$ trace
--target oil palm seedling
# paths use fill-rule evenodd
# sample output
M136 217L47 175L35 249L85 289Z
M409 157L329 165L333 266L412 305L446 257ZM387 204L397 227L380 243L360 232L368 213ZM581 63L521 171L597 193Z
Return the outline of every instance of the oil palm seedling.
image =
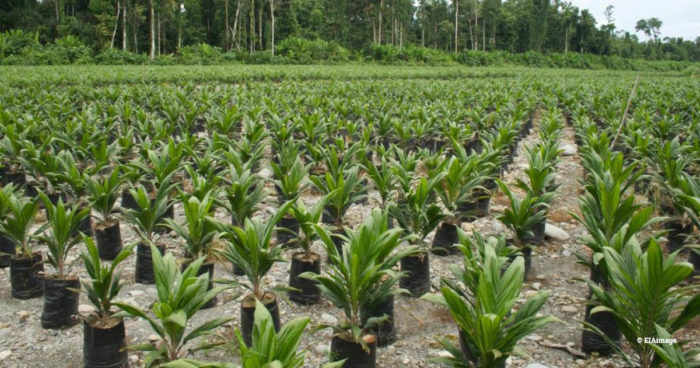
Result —
M312 247L313 242L318 238L314 227L319 224L327 201L328 196L324 196L320 201L310 208L306 207L302 200L297 200L295 204L291 208L291 212L299 225L299 230L298 235L292 238L291 242L301 248L301 252L295 252L292 256L290 270L289 286L294 289L288 292L290 300L302 304L314 304L320 300L320 291L312 280L302 278L298 276L305 272L319 274L321 269L321 259L318 253L313 252Z
M254 322L250 344L246 343L240 331L235 332L239 343L241 362L244 367L254 367L277 366L293 368L301 368L304 363L304 352L298 350L301 337L310 320L307 316L296 318L288 322L277 332L275 328L273 317L261 301L256 301L254 316Z
M25 197L23 191L14 191L9 188L15 185L7 185L0 192L0 200L5 213L0 222L0 233L10 241L12 248L12 254L10 258L10 278L12 289L12 297L20 299L27 299L41 296L43 292L43 279L41 275L44 271L42 254L34 251L34 245L31 240L35 234L40 233L43 229L32 230L35 221L35 217L39 203L37 199Z
M395 178L392 172L392 168L388 159L389 153L381 147L377 149L378 164L376 164L369 158L364 161L363 168L372 182L375 190L378 192L380 201L378 206L382 209L386 209L388 202L392 199L395 194L396 182Z
M224 199L220 199L221 204L231 216L231 224L237 226L243 226L246 219L251 218L255 212L259 209L259 206L266 196L266 192L259 177L249 170L231 165L228 172L229 177L224 180L226 184L222 191Z
M215 329L230 321L233 317L220 317L209 320L194 328L190 328L193 316L205 305L219 293L228 287L219 286L209 289L210 280L208 273L200 273L199 269L205 258L200 258L194 261L181 272L177 266L174 256L169 253L163 256L153 245L151 251L156 281L157 299L152 308L154 317L137 307L126 303L118 302L112 304L123 311L114 317L121 317L130 316L144 320L148 323L155 334L159 336L159 341L135 345L129 348L147 352L143 363L146 368L183 358L186 352L191 353L226 343L222 341L207 341L188 347L188 343L200 337L213 336Z
M600 176L597 171L591 171L584 193L578 201L582 216L572 215L587 229L587 234L581 237L582 242L594 253L589 257L578 255L579 261L591 270L590 280L605 288L609 287L609 276L606 272L604 249L612 248L620 252L629 244L637 241L637 234L664 219L652 217L653 208L636 203L632 191L635 184L629 180L635 177L634 171L629 168L623 169L621 165L621 155L611 170L604 169ZM620 338L620 332L611 314L603 312L594 315L590 313L594 306L593 301L587 305L585 316L587 323L594 325L606 334L605 338L585 329L582 335L582 348L584 352L612 353Z
M275 263L286 261L282 255L282 248L272 244L271 239L276 225L295 203L291 201L280 207L277 213L267 222L258 217L246 219L242 227L224 223L208 218L220 232L221 238L227 240L227 244L220 252L222 256L241 270L249 282L243 285L251 291L241 302L241 329L245 342L250 345L254 317L255 301L261 301L271 312L275 321L275 327L279 331L279 312L277 298L274 292L263 289L262 279Z
M430 290L430 272L428 246L425 239L429 233L433 231L444 216L440 209L431 197L434 197L434 192L444 177L444 172L437 176L429 179L421 178L414 182L410 178L399 174L399 192L397 201L389 206L389 213L397 222L409 244L416 246L420 249L418 253L405 257L401 260L401 270L407 275L399 281L401 286L410 292L413 297L418 297Z
M89 173L83 170L75 159L74 154L69 151L61 151L58 156L61 166L61 171L57 174L58 180L68 187L68 192L72 195L68 198L67 203L77 204L79 209L89 208L89 204L87 201ZM77 230L88 235L92 235L92 225L91 216L85 216ZM75 236L79 235L76 232Z
M367 324L377 318L376 322L372 322L371 330L375 333L378 347L388 346L397 340L397 336L394 321L394 302L396 294L408 294L407 290L399 288L384 296L368 300L361 305L361 323ZM353 237L359 237L358 241L365 243L374 243L373 233L378 239L390 230L388 211L382 211L374 208L363 225L367 228L368 232L347 232L348 243L353 243ZM381 270L393 270L401 259L418 253L419 249L415 246L406 246L398 251L395 251L399 243L388 242L375 251L379 252L374 262L382 264ZM392 288L399 280L403 273L396 273L394 277L384 277L380 283L376 284L373 293L382 293L379 289L387 290Z
M213 208L214 200L210 193L206 193L201 200L193 195L182 194L181 198L184 210L186 223L182 225L171 219L166 219L166 225L185 241L185 253L187 258L182 265L183 269L187 267L194 259L204 258L205 262L197 269L201 273L208 273L210 281L209 290L213 287L213 281L215 265L212 259L213 255L212 244L217 232L213 223L207 219L214 216ZM213 297L203 308L209 308L216 305L216 297Z
M516 312L511 312L520 295L524 280L525 268L523 258L519 256L513 261L497 253L496 245L502 250L506 249L504 240L490 240L485 242L477 238L476 242L468 241L479 245L473 249L468 245L458 245L464 256L463 268L454 267L452 271L457 282L444 277L440 294L426 294L424 298L447 307L459 330L459 348L446 339L439 339L440 343L452 356L438 359L438 361L452 367L505 367L506 360L514 350L518 341L534 331L557 320L550 316L541 316L538 312L547 300L548 292L540 291L526 300Z
M164 215L168 209L168 194L174 187L167 178L160 186L153 199L143 185L129 189L130 196L134 199L135 204L134 208L123 210L124 219L133 226L138 237L137 255L135 273L135 282L146 284L151 284L155 283L155 277L153 272L152 257L151 253L152 246L159 251L160 254L164 254L166 248L165 244L156 241L155 236L157 227L162 221Z
M4 219L0 223L0 268L5 268L9 266L10 262L10 258L16 254L15 246L12 240L4 232L2 225L6 216L10 216L9 211L9 204L7 200L9 197L15 194L16 188L15 184L11 183L0 188L0 219Z
M510 205L504 209L504 213L497 218L513 232L513 244L523 253L524 262L525 278L528 279L531 268L531 257L532 245L529 239L532 239L533 229L546 218L546 214L545 209L547 208L546 201L541 199L543 197L533 197L527 194L521 199L511 191L505 183L497 180L500 189L506 194L510 201Z
M445 217L437 229L432 244L433 252L437 254L455 254L454 244L458 242L457 229L462 221L475 218L476 206L475 192L481 185L485 178L477 170L479 159L476 155L469 156L465 154L460 157L453 156L444 161L445 163L443 179L437 189L438 196L445 209L444 213ZM463 148L455 142L454 146L463 152Z
M270 163L275 178L274 183L277 191L279 204L282 204L301 195L305 191L309 184L308 178L309 166L302 163L300 158L296 155L291 163L284 163L285 160L290 162L290 158L282 159L279 165L273 162ZM290 212L281 219L280 228L277 234L277 244L288 244L291 239L299 232L299 223Z
M683 178L684 174L688 169L690 162L685 156L689 147L679 142L678 137L670 141L664 142L656 151L657 173L654 177L655 185L653 192L654 201L659 208L660 213L668 217L664 225L667 231L667 235L668 241L667 246L671 252L680 249L688 235L692 234L693 226L682 205L676 201L673 192L673 188L678 188L684 183Z
M366 187L362 186L359 171L359 166L353 166L346 171L338 170L335 176L330 172L326 172L324 176L311 176L311 180L316 187L324 195L328 196L325 210L322 218L323 222L333 227L333 232L337 234L341 232L345 223L345 214L349 208L360 200L366 197Z
M327 231L320 226L314 226L332 260L323 274L306 273L301 275L316 281L321 292L335 305L343 311L344 319L336 326L321 325L320 328L333 328L334 332L331 344L331 361L341 361L345 359L345 367L374 367L376 362L376 335L369 330L378 323L386 319L386 316L362 319L365 310L384 301L389 297L403 291L393 286L399 276L392 268L399 260L416 251L415 247L407 247L395 252L401 233L400 229L387 230L386 223L387 216L377 209L361 226L354 230L348 230L347 236L343 236L342 251L339 251Z
M615 349L631 364L645 368L651 367L658 363L655 355L659 352L659 358L663 360L670 359L669 355L659 344L649 343L638 337L656 336L659 332L668 336L672 335L700 314L700 295L697 284L684 287L679 285L693 272L693 267L688 262L676 262L678 251L672 253L666 258L656 240L652 238L645 252L638 243L630 243L620 252L610 246L604 249L605 264L611 287L607 290L594 282L588 282L593 294L601 305L592 310L593 314L604 311L612 314L622 333L637 354L637 361L633 363L632 358L628 356L619 347ZM599 333L604 334L593 325L588 324L585 326ZM684 355L678 346L671 351L678 355ZM673 366L673 361L666 361L669 366Z
M44 234L38 238L48 246L48 262L56 271L55 275L47 276L44 281L44 306L41 318L41 324L43 328L59 328L72 326L76 322L72 316L77 313L79 297L75 290L80 289L80 282L78 277L66 273L66 259L69 252L81 239L75 234L80 225L80 221L88 215L89 209L78 210L77 205L66 207L61 198L55 206L44 193L39 193L47 212L47 223L51 234Z
M91 203L92 208L99 214L98 220L95 222L94 233L99 251L102 259L111 260L121 251L122 243L119 218L115 214L114 208L119 195L119 189L124 179L120 175L120 170L117 166L109 176L98 179L87 178L88 199Z
M516 180L516 186L525 191L528 196L532 198L537 198L538 205L542 207L544 211L544 218L532 228L532 235L527 238L528 242L534 245L541 245L544 240L544 231L546 223L547 207L553 198L559 185L555 183L555 167L557 160L558 149L554 140L554 144L541 144L527 148L528 164L528 168L524 172L528 180L527 182L519 178Z
M20 159L23 156L22 151L28 140L30 129L26 128L22 131L17 124L2 124L2 132L4 136L0 141L0 149L3 154L2 159L0 163L2 172L2 184L8 184L13 183L19 187L24 187L26 184L26 175Z
M118 295L124 284L122 283L118 266L131 255L135 244L123 248L110 264L105 264L100 260L98 248L90 237L83 237L87 251L82 253L82 258L90 281L83 281L83 288L89 300L96 310L81 316L83 320L83 354L85 368L95 368L109 366L126 366L128 357L125 349L126 345L126 336L123 318L115 316L116 312L113 308L113 301Z

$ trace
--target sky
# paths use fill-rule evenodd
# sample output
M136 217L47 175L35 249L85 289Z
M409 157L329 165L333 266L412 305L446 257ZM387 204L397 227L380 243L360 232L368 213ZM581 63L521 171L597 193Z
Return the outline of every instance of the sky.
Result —
M634 33L636 22L640 19L655 17L663 22L661 29L661 37L682 37L687 40L695 40L700 34L700 0L667 0L663 1L653 0L568 0L573 4L581 9L588 9L596 19L598 26L607 23L604 13L605 9L609 4L614 6L613 18L617 30L625 30ZM637 33L641 41L647 39L642 32Z

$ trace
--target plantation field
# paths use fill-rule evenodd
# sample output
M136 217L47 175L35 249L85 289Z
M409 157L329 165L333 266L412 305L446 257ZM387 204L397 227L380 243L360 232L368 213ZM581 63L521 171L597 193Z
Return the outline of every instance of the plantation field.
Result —
M682 270L671 269L673 251L698 243L700 204L700 81L681 74L642 73L637 87L634 72L498 68L359 66L128 66L0 67L0 114L2 182L0 233L4 252L21 254L42 253L45 262L45 274L50 278L63 271L89 285L85 240L46 213L58 202L92 217L91 226L79 229L96 240L101 256L132 244L161 246L180 263L200 257L214 264L213 279L232 279L240 283L218 293L213 306L198 311L184 322L190 329L219 317L230 318L183 346L180 356L195 348L217 343L186 357L204 361L241 363L235 330L241 327L242 299L275 292L281 325L300 317L310 317L310 326L358 323L381 284L413 292L394 295L393 310L396 341L375 351L377 367L439 367L435 359L451 357L446 341L460 349L459 329L449 308L434 302L444 285L464 291L463 300L486 300L488 292L469 288L468 276L458 279L455 268L484 276L486 258L499 264L492 277L508 266L522 274L515 252L531 249L531 265L522 284L493 282L491 289L501 292L499 321L510 321L534 299L547 298L531 318L556 317L514 340L515 347L502 346L506 367L525 367L535 362L551 367L629 367L622 355L583 354L582 333L588 299L622 313L617 325L657 310L654 321L686 345L668 348L678 361L699 362L696 353L682 354L700 346L697 273L700 269L697 250L687 249L677 254ZM0 271L0 367L83 367L83 326L42 329L43 297L15 299L9 266ZM361 246L384 245L396 252L419 252L429 258L428 288L433 297L421 298L415 275L399 260L378 272L371 292L339 309L327 293L308 306L287 297L291 262L305 241L320 260L321 275L336 272L356 254L357 268L387 262ZM136 249L119 266L123 288L114 299L154 315L162 285L138 283ZM298 348L305 351L302 367L317 367L328 362L333 332L329 327L313 333L307 327ZM644 366L651 349L630 338L661 336L652 323L631 322L633 328L623 329L620 348L636 366ZM126 344L147 344L166 349L148 320L125 316ZM670 281L642 266L632 267L635 259L651 259L658 240L668 262L659 274L680 276ZM27 220L27 234L9 231L18 215L12 204L38 203ZM594 273L606 279L607 292L618 304L591 296L587 282ZM324 234L338 235L352 228L394 237L392 247L360 231L335 245ZM626 272L655 286L625 294L621 280ZM58 256L49 248L61 225L65 227L67 250ZM149 352L129 350L128 361L133 368L148 364ZM79 313L87 317L96 310L86 292L79 295ZM267 245L264 229L272 219L281 220ZM148 226L144 207L162 206ZM479 244L479 236L493 236L491 245ZM249 274L236 277L232 262ZM460 243L466 255L453 251L453 243ZM318 216L307 216L320 201ZM103 235L109 229L116 229L119 237Z

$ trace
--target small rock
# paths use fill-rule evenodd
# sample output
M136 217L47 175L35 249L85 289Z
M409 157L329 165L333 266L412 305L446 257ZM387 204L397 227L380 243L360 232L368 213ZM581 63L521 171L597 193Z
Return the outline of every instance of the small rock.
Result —
M566 257L567 257L571 256L572 252L567 249L566 249L562 251L562 255Z
M155 334L152 334L148 336L148 340L153 343L157 342L161 340L161 337Z
M323 313L320 318L321 323L324 324L330 325L334 325L338 323L338 319L335 317L329 314L325 313Z
M325 354L329 352L330 350L328 344L318 344L314 349L317 353L321 354Z
M9 328L4 328L0 329L0 340L2 340L9 336L11 333L11 329Z
M451 353L450 353L446 350L441 350L434 354L438 357L443 358L451 358L453 357Z
M526 366L526 368L548 368L548 367L539 363L531 363Z
M19 311L18 314L20 321L22 322L26 320L30 317L30 312L29 312L25 310L21 310L23 311Z
M534 334L529 336L528 335L527 339L532 341L537 342L543 340L543 339L540 335L536 335Z
M264 179L268 179L273 178L273 173L270 169L266 168L262 168L258 173L259 177L260 177Z
M560 146L560 148L562 151L561 155L564 156L572 156L577 154L577 148L575 145L569 144L565 144Z
M129 360L130 362L136 364L134 363L138 363L139 359L140 358L136 355L129 355Z
M564 312L573 314L578 312L578 309L576 307L572 306L564 306L562 309Z
M540 290L541 286L541 283L539 282L535 282L532 284L532 288L536 290Z
M550 238L553 239L562 241L567 240L571 237L570 236L567 232L560 228L551 224L547 223L545 225L545 235Z
M537 291L535 290L528 290L524 292L524 296L527 298L528 298L537 294Z
M129 292L129 295L134 296L140 296L144 294L144 291L140 290L133 290Z
M12 353L10 350L6 350L1 352L0 353L0 361L1 361L9 357Z

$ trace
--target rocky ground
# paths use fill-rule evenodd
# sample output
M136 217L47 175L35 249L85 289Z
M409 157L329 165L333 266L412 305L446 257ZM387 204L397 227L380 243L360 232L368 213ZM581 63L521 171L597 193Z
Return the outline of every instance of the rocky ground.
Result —
M576 262L576 253L585 254L586 250L576 238L585 231L569 214L578 210L577 199L582 190L579 181L583 171L576 153L572 128L567 127L560 138L567 151L557 169L557 180L561 185L557 199L553 203L549 218L550 228L546 243L533 253L533 272L522 291L522 300L538 290L548 290L551 294L541 313L557 316L562 322L552 324L523 339L519 345L520 355L509 358L507 367L523 367L537 363L550 367L619 367L625 364L618 358L577 356L576 352L580 347L581 326L588 289L582 280L588 277L588 270ZM0 277L0 310L0 367L82 367L82 325L64 330L42 330L39 320L44 299L19 300L12 298L9 285L9 269L1 269ZM405 297L398 297L395 306L398 341L389 347L377 349L378 367L438 367L430 360L446 353L435 340L440 337L456 340L457 330L447 311L428 302ZM196 313L193 326L218 316L233 316L234 320L216 332L222 336L232 337L234 328L239 325L239 300L231 290L218 297L218 306ZM317 305L303 307L287 301L281 303L281 323L298 316L309 316L313 323L335 323L342 313L325 300ZM135 257L125 261L122 274L126 284L119 299L147 309L157 298L154 285L133 284ZM331 330L324 330L312 335L305 334L300 347L306 351L306 367L317 367L327 360L330 344ZM495 218L509 201L501 195L493 199L489 216L462 226L467 232L476 230L486 235L504 233L507 229ZM538 141L536 130L521 142L515 162L502 178L507 183L513 183L526 167L525 147ZM141 343L156 338L145 321L127 318L126 327L129 344ZM449 275L448 266L461 263L460 256L440 257L431 255L433 291L437 291L440 277ZM221 361L237 361L234 345L197 354L195 358ZM276 264L266 278L267 286L287 285L289 263ZM82 250L80 244L71 253L69 260L71 273L87 279L79 254ZM347 217L352 224L358 224L375 203L371 198L368 205L354 205ZM681 333L685 337L700 343L698 325L694 324ZM216 277L232 277L230 264L216 264ZM135 241L135 233L128 225L122 224L121 229L125 243ZM182 254L174 234L168 234L169 251ZM132 352L129 357L132 367L142 366L141 353ZM81 295L81 312L90 311L86 295ZM182 211L178 206L175 217L182 220ZM291 257L292 250L288 250L286 256ZM310 203L316 198L307 197ZM547 347L558 344L560 348ZM272 205L265 212L270 213Z

